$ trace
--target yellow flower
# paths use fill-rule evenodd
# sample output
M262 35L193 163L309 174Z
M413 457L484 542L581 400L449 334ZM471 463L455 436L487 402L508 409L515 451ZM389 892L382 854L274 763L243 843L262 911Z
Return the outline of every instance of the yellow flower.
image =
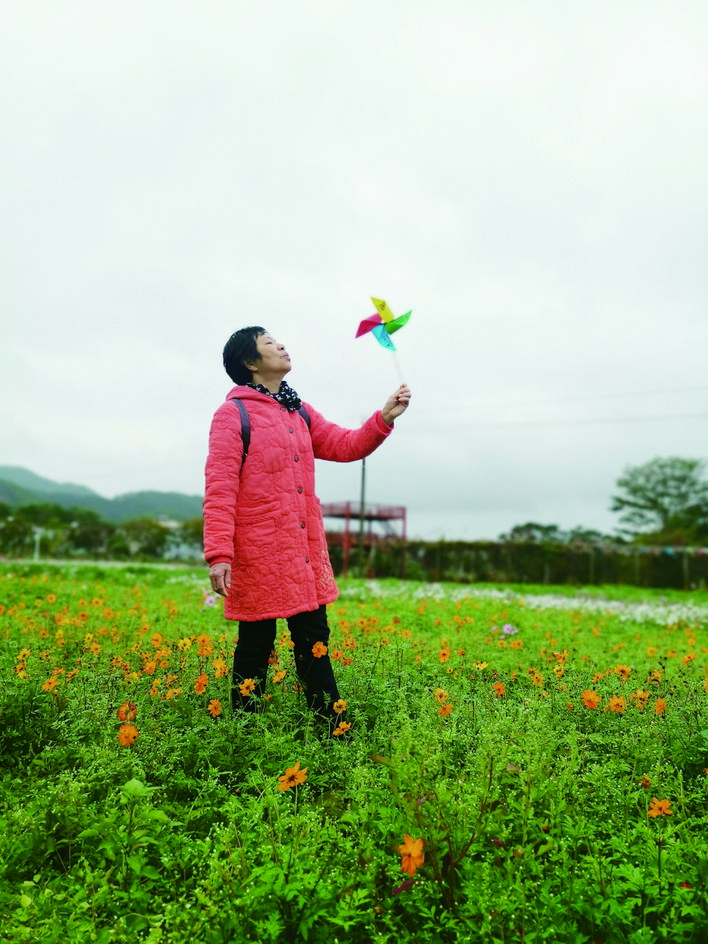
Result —
M648 816L653 818L664 815L674 815L670 807L670 802L668 799L660 800L656 797L654 797L651 802L648 811Z
M436 700L440 704L444 704L448 697L449 693L445 690L440 687L437 687L434 692L434 696Z
M415 839L405 832L404 837L404 843L396 848L402 858L401 872L407 872L412 878L416 871L424 862L424 854L423 852L424 842L423 838Z
M300 763L298 759L293 767L286 769L285 774L278 778L279 782L278 787L278 791L285 791L305 782L307 778L306 776L308 768L300 769Z
M229 668L226 662L223 657L218 657L212 662L212 666L214 670L215 676L217 678L222 678L228 674Z
M618 675L622 678L623 682L626 682L629 677L631 673L631 669L629 666L622 664L617 664L614 669L614 673Z

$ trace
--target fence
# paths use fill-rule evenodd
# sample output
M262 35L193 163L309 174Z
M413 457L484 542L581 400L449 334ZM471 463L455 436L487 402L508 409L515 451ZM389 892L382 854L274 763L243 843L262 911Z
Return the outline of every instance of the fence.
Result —
M582 546L517 542L418 542L378 544L366 549L364 568L367 576L400 577L429 581L486 582L587 585L622 584L659 588L695 589L708 587L708 548L656 547L625 545ZM342 548L331 544L330 555L336 573L342 573ZM353 560L362 562L359 552L355 547Z

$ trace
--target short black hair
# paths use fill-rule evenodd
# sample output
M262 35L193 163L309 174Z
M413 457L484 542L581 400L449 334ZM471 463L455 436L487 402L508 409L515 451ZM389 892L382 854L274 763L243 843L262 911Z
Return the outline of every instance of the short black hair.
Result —
M231 335L226 344L223 351L223 362L226 372L235 384L244 385L252 382L252 371L246 366L246 362L254 363L260 361L261 357L257 349L256 341L259 336L267 333L263 327L257 326L251 326L240 329Z

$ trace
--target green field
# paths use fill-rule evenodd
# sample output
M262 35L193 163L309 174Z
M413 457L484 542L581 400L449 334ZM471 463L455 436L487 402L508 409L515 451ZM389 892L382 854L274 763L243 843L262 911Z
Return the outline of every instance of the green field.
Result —
M0 565L0 923L3 941L199 944L242 942L627 942L702 942L708 939L708 786L708 594L655 593L617 587L585 589L345 581L340 599L330 607L330 653L343 697L341 735L330 739L310 716L299 691L284 622L262 714L234 717L230 707L230 667L236 626L224 622L221 603L209 596L204 570L146 567L5 565Z

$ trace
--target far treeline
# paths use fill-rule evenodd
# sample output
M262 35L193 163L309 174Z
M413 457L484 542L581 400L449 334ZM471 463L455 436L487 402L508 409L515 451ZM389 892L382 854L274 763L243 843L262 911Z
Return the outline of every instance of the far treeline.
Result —
M384 541L359 550L354 556L359 574L433 580L594 584L621 583L661 587L696 587L708 584L708 487L703 459L657 458L641 466L627 468L616 482L616 492L611 499L611 510L619 514L617 533L609 535L580 527L565 532L557 526L531 522L516 526L493 542L409 541L404 548L400 542ZM38 502L16 506L0 502L0 555L9 558L47 558L133 561L180 560L193 563L202 560L202 517L165 521L143 516L117 523L106 521L93 509ZM333 542L330 551L335 570L342 572L342 542Z

